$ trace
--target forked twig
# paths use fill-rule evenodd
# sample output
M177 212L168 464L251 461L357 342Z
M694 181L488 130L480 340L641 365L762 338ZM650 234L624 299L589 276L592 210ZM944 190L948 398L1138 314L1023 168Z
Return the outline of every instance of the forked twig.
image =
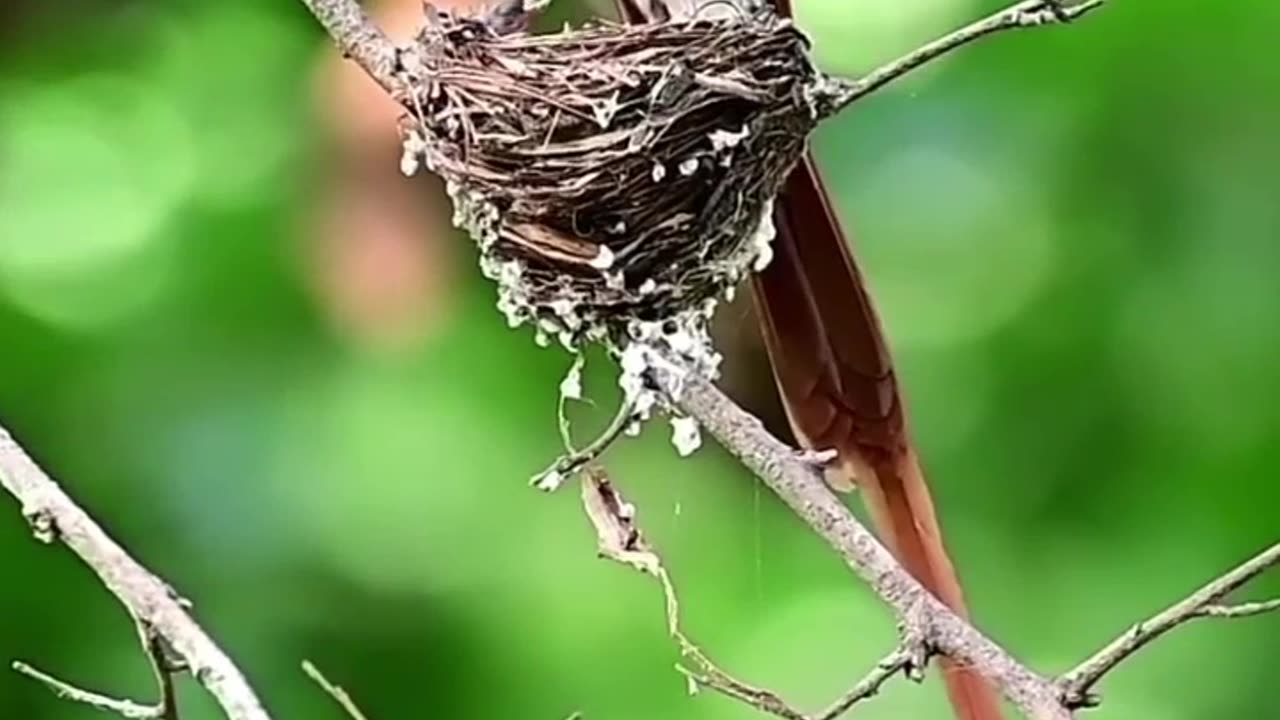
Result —
M1125 660L1157 638L1177 627L1198 618L1241 618L1280 610L1280 599L1263 602L1224 606L1221 601L1228 595L1267 570L1280 564L1280 543L1276 543L1240 565L1205 585L1191 595L1154 616L1137 624L1060 678L1064 703L1069 707L1086 707L1098 704L1091 690L1101 678Z
M961 28L875 69L856 80L842 81L843 87L831 105L830 115L837 113L856 101L933 60L984 37L1003 31L1066 22L1079 18L1105 4L1106 0L1079 0L1075 3L1064 0L1025 0L992 15Z

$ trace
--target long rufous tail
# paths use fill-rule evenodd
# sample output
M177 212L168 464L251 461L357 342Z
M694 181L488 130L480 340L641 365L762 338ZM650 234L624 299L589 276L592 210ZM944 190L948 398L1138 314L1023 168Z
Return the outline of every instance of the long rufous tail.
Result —
M753 280L754 295L774 373L789 420L801 442L812 447L837 449L839 466L828 476L836 488L856 483L883 538L914 578L957 613L968 615L958 578L944 546L932 499L907 432L901 396L879 320L811 159L807 157L788 180L774 216L778 231L774 261ZM1001 720L998 696L984 678L946 659L942 665L951 702L960 720Z

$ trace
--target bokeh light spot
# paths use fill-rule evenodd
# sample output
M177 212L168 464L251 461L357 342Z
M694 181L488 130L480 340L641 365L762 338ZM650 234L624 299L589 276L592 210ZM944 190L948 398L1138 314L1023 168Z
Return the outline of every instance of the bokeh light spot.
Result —
M983 338L1017 316L1045 285L1053 268L1054 249L1048 222L1035 197L1024 190L1032 181L1011 168L992 169L989 162L975 163L938 147L918 147L887 155L878 165L872 166L859 184L860 196L851 203L859 216L857 251L867 266L870 284L896 344L949 345Z
M61 83L9 87L0 92L0 193L0 293L29 314L51 324L78 329L96 328L122 319L146 305L163 286L170 269L166 259L171 248L161 228L189 190L192 173L190 138L187 129L171 106L151 88L121 76L104 74L74 78Z

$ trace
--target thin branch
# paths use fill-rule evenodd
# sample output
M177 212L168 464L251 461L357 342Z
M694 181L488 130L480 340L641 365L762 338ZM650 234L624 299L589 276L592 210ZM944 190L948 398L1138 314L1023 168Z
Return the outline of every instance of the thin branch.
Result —
M1220 603L1225 597L1265 571L1280 564L1280 543L1276 543L1252 558L1204 586L1183 600L1145 621L1137 624L1062 677L1060 682L1065 703L1070 707L1085 707L1097 703L1089 691L1104 676L1127 658L1157 638L1180 625L1200 617L1243 617L1280 609L1280 600L1236 606L1224 606Z
M676 668L699 687L707 687L750 706L761 712L788 720L835 720L846 713L855 705L876 695L884 683L896 675L913 667L913 652L899 648L884 658L868 673L826 710L817 715L808 715L796 709L772 691L746 684L725 673L708 661L703 666L705 671L700 672L680 666Z
M909 672L915 667L917 654L912 649L904 647L895 651L880 661L871 671L843 696L818 717L817 720L834 720L844 714L857 703L870 698L877 694L883 684L896 675L903 672Z
M565 408L566 398L562 395L559 406L559 420L561 436L566 452L545 469L533 477L530 484L540 490L551 491L558 489L563 482L599 459L628 428L634 420L634 403L625 401L621 403L614 417L606 429L586 446L580 449L574 447Z
M1234 605L1210 605L1203 608L1197 613L1198 617L1220 618L1229 619L1249 617L1266 613L1280 611L1280 599L1261 602L1245 603Z
M303 671L329 695L336 701L352 720L368 720L346 691L340 686L332 683L322 674L316 666L309 661L303 661L302 666Z
M180 659L172 658L164 640L144 623L140 623L138 629L141 643L149 660L157 684L159 699L155 704L146 705L127 699L116 698L77 687L43 672L24 662L14 661L11 666L13 670L45 685L59 697L119 715L125 718L147 720L181 720L174 685L174 675L186 670L186 664Z
M388 92L392 92L396 86L395 71L397 64L397 55L395 46L385 33L374 23L355 0L301 0L335 41L340 51L359 65Z
M1072 21L1105 4L1106 0L1085 0L1074 2L1062 0L1026 0L946 35L874 70L856 80L842 82L830 107L829 114L835 114L859 99L935 59L984 37L1004 31Z
M269 720L269 715L238 668L192 618L184 601L167 584L136 561L119 545L35 463L4 428L0 426L0 485L21 503L22 511L39 539L44 542L60 541L84 561L128 611L140 627L148 629L167 644L198 680L214 697L230 720ZM158 673L167 674L168 660L159 658ZM147 644L148 654L154 659L153 647Z
M772 691L747 684L727 674L713 664L699 662L700 671L680 665L675 666L691 683L691 688L708 688L751 707L760 712L788 720L811 720L808 716L793 707Z
M11 666L13 670L39 682L47 687L58 697L134 720L160 720L164 718L162 705L147 705L130 700L110 697L106 695L82 689L51 676L23 662L14 661Z

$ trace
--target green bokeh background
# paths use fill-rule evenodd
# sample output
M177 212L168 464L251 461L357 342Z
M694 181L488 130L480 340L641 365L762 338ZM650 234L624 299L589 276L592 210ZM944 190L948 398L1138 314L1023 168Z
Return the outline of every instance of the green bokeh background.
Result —
M753 712L716 696L688 697L663 625L661 595L651 580L598 559L574 489L547 498L524 484L556 451L555 388L570 359L506 328L468 253L456 253L458 284L446 316L420 343L372 352L332 329L297 254L328 147L311 96L314 63L328 50L317 26L296 0L8 1L0 15L0 419L134 553L196 602L199 618L248 672L277 718L340 718L337 709L297 669L309 657L352 692L372 720L437 717L546 719L750 718ZM965 51L870 99L820 130L814 143L884 315L951 544L981 626L1043 672L1062 671L1124 627L1277 538L1280 508L1280 69L1275 50L1280 5L1267 1L1119 0L1075 26L1010 34ZM687 630L727 667L810 708L824 705L893 645L893 620L826 548L716 448L678 461L658 422L609 460L681 588ZM97 689L144 699L152 689L124 613L69 553L32 543L16 505L4 501L0 523L0 658L20 658ZM1100 719L1280 718L1280 620L1264 618L1190 626L1141 655L1106 681ZM826 68L854 74L1001 4L987 0L800 0L800 15ZM45 720L96 717L9 673L0 673L0 717ZM948 718L939 685L898 683L855 712L857 718ZM218 718L210 701L187 681L184 719ZM609 368L591 364L588 391L609 406ZM1274 577L1253 592L1280 591Z

